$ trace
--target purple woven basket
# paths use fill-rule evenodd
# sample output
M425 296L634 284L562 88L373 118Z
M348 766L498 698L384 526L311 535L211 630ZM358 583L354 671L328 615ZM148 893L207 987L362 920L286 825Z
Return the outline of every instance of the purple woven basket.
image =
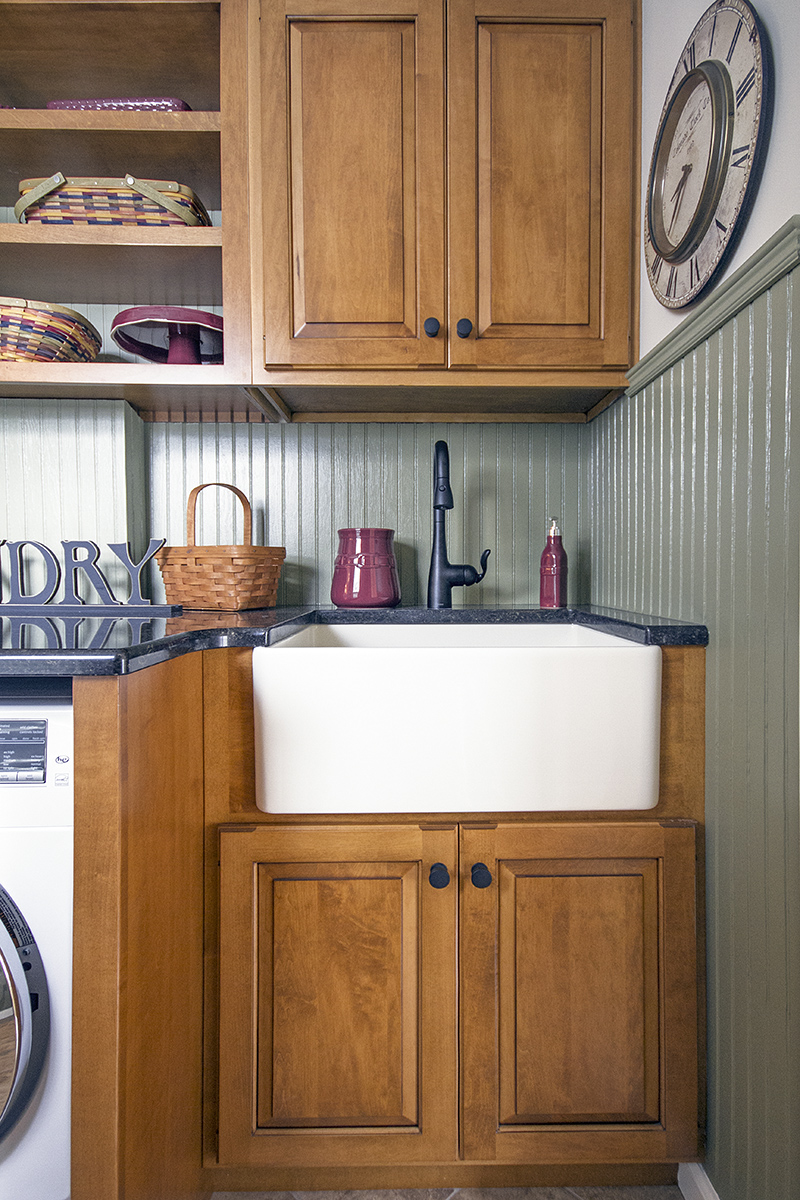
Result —
M190 106L180 99L169 97L133 97L129 98L85 99L56 100L48 102L47 108L54 110L113 110L156 111L190 111Z

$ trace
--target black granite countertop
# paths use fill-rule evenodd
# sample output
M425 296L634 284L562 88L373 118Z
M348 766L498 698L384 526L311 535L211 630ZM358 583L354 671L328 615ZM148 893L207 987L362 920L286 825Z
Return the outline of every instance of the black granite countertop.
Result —
M118 616L107 610L100 615L87 605L86 614L70 618L38 609L25 611L0 607L0 677L55 677L117 675L126 674L187 653L222 647L248 647L269 645L305 625L316 623L475 623L498 624L541 623L573 623L592 627L645 645L708 645L706 626L594 606L548 609L533 607L494 609L472 607L441 610L414 608L337 609L332 607L298 607L231 613L188 611L174 617Z

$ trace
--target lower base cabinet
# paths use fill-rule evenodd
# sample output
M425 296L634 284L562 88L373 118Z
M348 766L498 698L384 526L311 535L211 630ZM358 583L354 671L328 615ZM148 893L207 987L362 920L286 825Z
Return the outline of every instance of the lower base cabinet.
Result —
M691 821L631 821L292 825L232 824L220 829L219 1165L276 1169L460 1163L673 1163L698 1157L698 1035L695 826Z

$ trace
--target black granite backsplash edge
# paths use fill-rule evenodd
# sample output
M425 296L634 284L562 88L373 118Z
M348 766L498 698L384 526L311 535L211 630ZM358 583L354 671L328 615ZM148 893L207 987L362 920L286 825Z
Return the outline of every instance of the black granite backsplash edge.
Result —
M117 645L76 646L65 637L63 645L29 649L4 642L0 652L0 676L55 677L125 675L188 653L226 647L250 647L274 644L309 624L394 623L419 624L461 623L481 624L575 623L595 628L644 645L708 645L708 632L705 626L590 606L557 609L522 608L504 609L465 608L445 610L421 608L370 609L302 608L259 610L241 613L187 613L183 617L149 622L147 632L132 633L124 618L114 624Z
M269 644L273 644L310 623L341 624L368 623L373 624L394 623L417 624L459 623L474 624L577 624L598 629L645 645L708 645L708 631L706 626L596 606L576 606L554 609L543 609L536 607L509 609L467 608L444 610L433 610L426 608L395 608L353 609L320 607L300 621L274 627L269 634Z

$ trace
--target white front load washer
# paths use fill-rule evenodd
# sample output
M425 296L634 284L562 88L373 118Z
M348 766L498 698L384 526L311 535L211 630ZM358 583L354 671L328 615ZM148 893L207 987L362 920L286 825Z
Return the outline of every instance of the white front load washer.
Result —
M71 991L72 965L73 759L72 713L69 680L28 681L0 679L0 1200L68 1200L70 1191Z

